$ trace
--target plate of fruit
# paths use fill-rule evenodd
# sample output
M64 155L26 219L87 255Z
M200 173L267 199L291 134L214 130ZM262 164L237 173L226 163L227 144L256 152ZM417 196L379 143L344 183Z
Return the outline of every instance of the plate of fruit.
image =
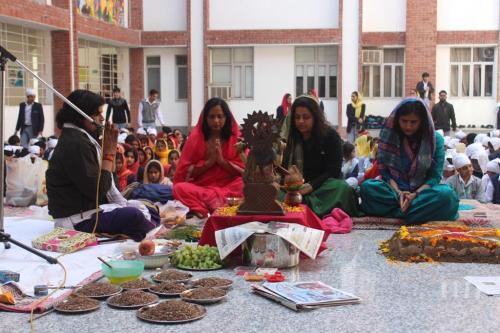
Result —
M171 255L170 261L171 265L184 270L202 271L223 269L223 264L218 251L217 247L213 247L206 245L195 247L186 246L182 249L175 252Z

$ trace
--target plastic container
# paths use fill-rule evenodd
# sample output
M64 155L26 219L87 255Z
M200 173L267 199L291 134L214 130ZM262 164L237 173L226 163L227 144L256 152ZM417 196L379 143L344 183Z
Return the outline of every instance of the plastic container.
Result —
M109 264L113 267L112 269L105 265L106 264L101 264L101 268L104 275L111 283L116 284L120 284L132 280L136 279L141 276L144 271L144 262L136 260L116 260L114 261L109 261Z

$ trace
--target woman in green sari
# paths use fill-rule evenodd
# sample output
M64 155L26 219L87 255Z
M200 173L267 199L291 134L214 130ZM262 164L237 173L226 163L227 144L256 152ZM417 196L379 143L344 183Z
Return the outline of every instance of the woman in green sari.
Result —
M330 213L332 209L338 207L351 216L358 216L357 201L353 189L342 179L341 172L342 157L341 140L337 133L326 121L317 101L312 96L299 96L293 103L290 116L290 129L283 161L283 166L288 169L291 165L296 165L303 175L305 182L300 191L303 197L303 202L313 210L320 217Z
M360 191L362 201L361 208L368 215L400 218L404 219L405 224L421 224L429 221L448 220L455 220L458 216L457 212L459 201L457 195L451 187L440 183L442 175L445 155L444 150L444 140L442 136L435 132L433 122L429 112L421 99L407 98L398 105L387 119L380 133L379 148L377 159L379 170L383 180L368 180L362 183Z

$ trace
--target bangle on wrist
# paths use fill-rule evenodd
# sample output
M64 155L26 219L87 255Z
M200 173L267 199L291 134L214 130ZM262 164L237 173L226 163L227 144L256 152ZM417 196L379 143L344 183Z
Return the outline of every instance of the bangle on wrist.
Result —
M115 154L104 154L103 159L103 161L106 160L113 162L115 161Z

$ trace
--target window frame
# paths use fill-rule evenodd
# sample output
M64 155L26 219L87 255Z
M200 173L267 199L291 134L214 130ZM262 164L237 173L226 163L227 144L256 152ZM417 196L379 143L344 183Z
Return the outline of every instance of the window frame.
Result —
M497 57L498 55L498 47L495 45L486 44L482 45L458 45L450 47L450 54L448 70L449 78L449 96L454 98L467 99L472 98L476 99L481 98L494 98L495 94L496 94L495 89L497 83L495 78ZM492 48L494 52L492 61L474 61L474 48ZM470 53L470 61L452 61L451 57L452 49L469 49ZM481 69L480 74L481 74L480 81L480 94L476 96L474 93L474 68L479 65ZM486 66L492 66L491 95L487 96L485 93L486 89ZM469 76L468 95L463 95L463 87L462 89L464 67L468 66ZM456 84L457 84L457 94L454 94L452 88L453 83L452 76L452 71L454 67L458 67L458 72Z
M255 96L255 73L254 68L255 58L254 56L255 52L254 47L244 46L246 47L210 47L210 81L209 88L214 87L229 87L229 99L236 100L254 100ZM230 82L214 82L213 78L214 76L214 66L230 66ZM219 62L214 64L213 57L213 50L229 50L230 55L228 62ZM251 51L251 62L247 61L242 61L240 62L235 60L235 53L237 49L247 49ZM235 76L237 76L239 70L239 87L240 95L236 96L237 87L235 83ZM250 75L251 83L247 85L248 72Z
M158 54L147 54L149 55L145 55L145 90L144 96L149 96L149 92L152 88L158 91L158 99L161 100L162 90L161 84L162 80L161 66L162 60L162 56ZM149 87L149 69L158 69L159 73L159 81L160 87L154 87L156 88ZM160 61L158 65L149 65L147 60L149 59L147 58L159 58Z
M333 45L299 46L295 46L294 51L294 93L298 96L305 94L310 89L308 79L308 70L312 68L314 74L313 87L318 93L319 98L323 100L334 100L338 99L338 94L339 82L338 78L339 62L339 45ZM337 61L336 63L325 61L319 61L319 48L331 47L335 49ZM314 61L300 62L297 59L297 48L310 48L314 50ZM319 69L324 66L325 88L324 86L325 92L324 96L320 96L319 81L320 76ZM336 77L336 83L335 96L331 97L330 77ZM297 79L301 77L302 79L302 90L298 92ZM298 68L302 68L303 76L298 76ZM330 75L332 68L335 68L336 75L334 76Z
M188 74L187 67L188 69L187 62L187 54L177 54L179 55L175 55L174 59L175 59L175 88L175 95L176 101L183 102L187 101L188 97ZM185 67L186 71L186 97L184 98L180 98L179 95L179 69L180 69ZM186 59L186 64L184 65L178 65L177 61L178 57L185 57Z
M78 43L78 87L81 89L87 89L104 97L112 98L112 91L114 87L119 86L119 78L124 76L119 64L118 49L117 47L90 40L79 38ZM92 49L97 50L98 62L98 75L92 75L91 70L96 68L90 68L89 64L92 57L94 56L88 53ZM111 61L107 64L111 67L106 71L110 75L104 76L103 62L104 58ZM86 80L82 80L82 74L86 69ZM111 49L113 53L106 53L106 51ZM104 89L102 88L107 85L108 89ZM82 56L82 52L86 52L84 56Z
M395 46L376 48L362 48L361 52L373 50L381 51L381 56L380 63L376 64L372 63L365 63L361 58L361 86L360 91L363 95L364 98L377 99L399 99L404 97L405 75L405 69L406 51L404 46L400 45ZM401 49L403 52L403 62L385 62L384 51L389 49ZM391 88L390 96L385 96L385 67L390 66L391 76ZM374 80L374 67L379 67L379 96L373 96ZM401 96L396 95L396 68L401 68L402 75L401 90ZM369 77L368 86L368 94L364 94L363 83L364 68L368 66L368 73Z
M50 77L50 38L47 32L16 24L0 22L0 44L8 49L22 62L40 77ZM47 105L52 104L52 94L31 75L15 63L11 63L6 66L5 78L4 103L8 106L16 106L27 97L25 95L26 88L31 88L36 90L36 100L42 104ZM32 61L36 57L36 66ZM14 85L10 85L13 79ZM18 86L18 80L22 82ZM21 91L21 95L17 94ZM16 38L11 37L16 36Z

